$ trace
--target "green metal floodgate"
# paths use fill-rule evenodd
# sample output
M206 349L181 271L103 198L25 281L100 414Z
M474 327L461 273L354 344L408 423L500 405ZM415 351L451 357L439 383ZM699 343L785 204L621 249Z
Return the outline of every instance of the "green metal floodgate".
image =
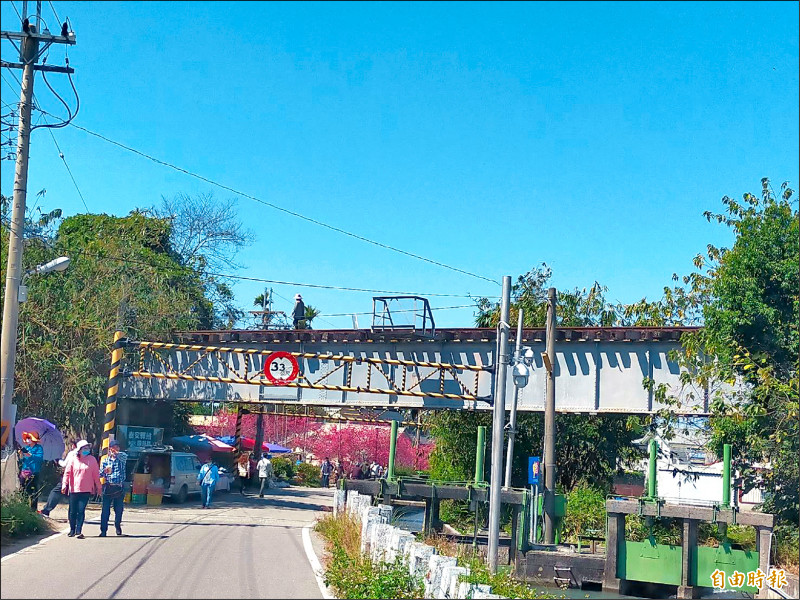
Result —
M617 577L624 580L648 582L671 585L681 586L682 564L682 546L658 544L652 538L641 542L624 541L620 546L617 573ZM691 553L690 564L690 585L706 587L712 587L711 575L717 570L724 572L726 579L737 571L744 575L759 568L759 553L733 549L726 542L717 548L701 546L695 547ZM743 586L740 591L758 593L757 587Z

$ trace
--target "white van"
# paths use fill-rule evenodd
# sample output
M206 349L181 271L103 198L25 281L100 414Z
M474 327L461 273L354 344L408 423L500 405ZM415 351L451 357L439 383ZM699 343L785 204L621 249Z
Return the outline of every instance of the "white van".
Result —
M138 454L137 460L132 473L149 473L151 477L151 484L164 486L164 496L170 497L177 503L185 502L189 494L200 493L200 487L197 477L201 464L197 456L191 453L175 451L170 446L142 449Z

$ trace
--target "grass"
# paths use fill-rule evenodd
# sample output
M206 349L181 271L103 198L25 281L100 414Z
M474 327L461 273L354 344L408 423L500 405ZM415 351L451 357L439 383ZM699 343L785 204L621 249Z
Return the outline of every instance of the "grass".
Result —
M21 493L17 492L3 496L0 508L0 533L3 538L17 538L49 531L49 527L43 517L31 509L29 498Z
M325 583L334 589L338 597L358 599L407 598L421 598L423 594L423 587L421 579L412 578L399 559L394 563L373 563L368 556L362 555L360 551L360 525L347 514L335 516L327 515L317 522L315 529L325 538L330 557L326 562Z

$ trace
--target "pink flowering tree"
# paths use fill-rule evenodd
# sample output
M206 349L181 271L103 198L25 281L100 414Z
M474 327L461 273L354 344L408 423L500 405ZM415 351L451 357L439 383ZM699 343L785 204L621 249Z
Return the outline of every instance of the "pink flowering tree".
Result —
M390 438L390 425L324 423L319 420L305 417L287 417L269 414L264 416L264 441L283 445L292 448L301 448L307 453L313 454L318 461L326 457L340 460L348 470L354 463L369 463L373 460L383 465L388 465ZM429 457L434 444L422 444L417 446L412 438L401 432L398 436L395 465L424 470L429 468ZM235 435L236 411L222 410L215 415L212 424L194 427L197 432L216 437ZM255 438L257 415L246 414L242 418L242 436Z

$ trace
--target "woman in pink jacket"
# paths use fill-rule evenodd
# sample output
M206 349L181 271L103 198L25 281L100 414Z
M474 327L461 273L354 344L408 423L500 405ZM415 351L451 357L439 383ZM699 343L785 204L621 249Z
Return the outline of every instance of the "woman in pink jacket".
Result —
M85 517L85 513L90 497L101 493L101 485L99 473L99 466L95 457L91 455L91 447L88 441L82 440L76 444L76 455L67 463L62 482L62 494L69 492L69 509L68 516L70 528L69 537L77 536L78 539L85 539L82 530Z

